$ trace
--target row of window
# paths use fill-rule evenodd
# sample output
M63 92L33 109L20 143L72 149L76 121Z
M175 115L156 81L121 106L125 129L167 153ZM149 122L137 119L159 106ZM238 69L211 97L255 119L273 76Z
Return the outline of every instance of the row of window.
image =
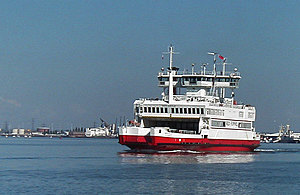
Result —
M234 122L226 121L228 122L223 121L213 120L211 122L211 126L218 127L233 127L233 126L235 127L247 129L251 129L251 122Z
M207 115L213 115L224 116L224 110L216 109L207 109Z
M180 114L204 114L204 108L185 107L172 108L168 107L140 107L135 110L139 113L163 113Z
M184 78L184 81L196 82L197 81L213 81L213 78L209 77L190 77L188 78ZM230 78L216 78L215 81L218 82L238 82L239 80L240 79Z

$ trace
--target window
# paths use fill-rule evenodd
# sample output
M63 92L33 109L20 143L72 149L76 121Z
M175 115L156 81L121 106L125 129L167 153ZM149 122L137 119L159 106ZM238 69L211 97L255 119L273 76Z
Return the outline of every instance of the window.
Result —
M188 108L188 114L191 114L191 108Z
M201 114L204 114L204 108L201 108Z
M197 108L196 109L197 114L200 114L200 110L201 109Z
M184 108L184 114L187 114L187 108Z
M159 113L159 107L156 108L156 113Z
M196 114L195 109L196 108L192 108L192 114Z
M178 112L178 108L175 109L176 113L180 113Z
M250 112L248 114L248 118L254 118L254 113Z
M240 122L238 125L239 128L244 128L251 129L251 123Z
M169 77L161 77L160 76L159 81L169 81Z
M165 113L168 113L168 108L166 107L165 109Z
M152 113L155 113L155 107L152 107Z
M224 110L214 109L207 109L207 114L210 115L217 115L224 116Z
M164 110L162 106L161 109L161 113L164 113Z
M180 108L180 113L183 114L183 108Z
M171 113L174 113L174 108L171 108Z
M192 77L191 79L190 77L190 84L196 84L196 78Z
M151 107L148 107L148 113L151 113Z
M144 107L144 112L147 113L147 107Z
M217 127L225 127L225 122L224 121L220 121L212 120L212 124L210 125Z
M241 110L239 113L239 117L243 118L243 114L244 114Z

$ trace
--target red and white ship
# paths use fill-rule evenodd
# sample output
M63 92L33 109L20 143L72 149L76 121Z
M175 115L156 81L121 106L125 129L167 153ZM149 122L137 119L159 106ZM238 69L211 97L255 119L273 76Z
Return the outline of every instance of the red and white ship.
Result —
M203 64L200 71L196 72L192 63L192 71L179 71L179 69L173 66L173 61L174 47L171 45L169 49L169 67L166 71L163 67L158 74L159 86L163 88L162 99L139 99L134 102L134 114L135 118L130 125L124 127L119 130L119 143L127 146L132 149L138 150L171 151L169 150L212 151L218 152L223 151L250 152L260 145L260 141L259 137L255 131L254 123L256 114L255 107L250 105L238 104L234 97L234 89L238 88L241 77L236 68L232 71L226 72L225 68L228 64L223 56L214 52L207 53L214 57L213 71L206 70L208 64ZM221 59L222 71L217 71L216 64L217 57Z

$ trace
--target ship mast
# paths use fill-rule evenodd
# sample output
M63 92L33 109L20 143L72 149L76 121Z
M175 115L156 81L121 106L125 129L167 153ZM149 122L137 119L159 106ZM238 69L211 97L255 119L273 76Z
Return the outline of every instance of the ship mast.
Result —
M226 64L226 60L227 59L223 60L223 68L222 75L225 76L226 67L225 67L227 63ZM222 98L225 98L225 89L223 86L222 91Z
M208 52L208 55L213 55L214 59L213 70L213 74L214 76L211 90L210 91L211 95L213 95L214 97L215 93L215 79L217 74L216 69L216 55L218 55L218 53L214 52Z
M169 54L169 103L172 103L173 101L173 96L174 92L173 85L173 54L178 54L178 52L174 52L174 48L171 43L171 45L169 47L169 52L162 52L165 54Z

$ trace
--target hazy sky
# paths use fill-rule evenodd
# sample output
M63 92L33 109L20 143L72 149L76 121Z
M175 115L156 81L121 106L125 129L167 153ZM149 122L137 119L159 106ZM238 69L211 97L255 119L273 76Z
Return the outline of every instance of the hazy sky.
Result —
M258 131L275 131L280 124L290 123L292 129L300 131L300 75L300 16L300 1L148 1L29 1L19 1L2 1L0 9L0 81L0 119L1 127L7 120L11 127L22 127L31 128L31 119L35 118L35 126L53 124L54 128L70 128L71 124L75 126L92 126L94 121L98 122L100 116L109 122L114 122L116 117L125 116L132 119L132 104L135 99L141 97L159 97L161 92L157 85L156 75L160 68L167 66L168 60L161 61L161 52L165 51L171 42L180 53L175 57L174 64L182 69L187 68L193 63L211 62L211 57L207 55L207 51L216 51L222 54L241 71L243 77L240 84L240 89L236 91L236 99L257 107L257 118L256 127Z

